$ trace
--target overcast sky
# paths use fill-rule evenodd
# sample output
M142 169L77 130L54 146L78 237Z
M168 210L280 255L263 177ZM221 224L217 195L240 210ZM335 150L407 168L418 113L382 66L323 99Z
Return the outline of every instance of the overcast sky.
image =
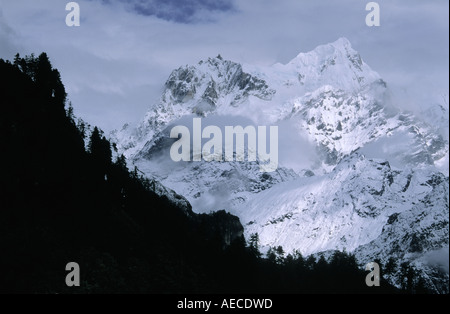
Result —
M368 27L365 23L367 1L363 0L130 0L78 0L81 10L81 27L67 27L65 7L69 0L0 0L0 58L13 59L15 53L25 54L47 52L54 66L59 69L77 115L92 124L97 125L107 132L128 122L137 123L144 115L149 106L158 100L163 85L172 70L182 65L193 64L202 59L220 54L226 59L260 65L270 65L277 62L286 63L299 53L309 51L318 45L334 41L340 37L346 37L369 65L380 74L397 93L404 96L404 106L424 106L433 101L440 101L445 94L448 107L449 31L448 0L380 0L381 27Z

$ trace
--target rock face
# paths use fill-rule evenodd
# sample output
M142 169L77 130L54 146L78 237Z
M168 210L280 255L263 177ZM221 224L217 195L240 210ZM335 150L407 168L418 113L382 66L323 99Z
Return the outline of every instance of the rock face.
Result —
M246 235L258 232L263 250L280 244L286 252L297 249L306 255L339 249L354 252L362 265L376 259L386 264L390 257L414 267L432 289L441 292L448 291L448 258L443 260L441 252L448 252L448 109L439 104L425 104L428 109L423 119L399 110L392 101L387 83L366 64L346 39L342 38L333 43L321 46L310 52L300 54L287 64L276 64L270 67L259 67L226 61L220 56L174 70L168 78L160 101L151 108L137 128L126 126L110 135L130 163L151 178L186 198L196 213L226 209L240 218ZM175 163L170 160L169 151L174 140L169 135L174 124L189 125L194 117L202 117L205 125L258 125L279 127L279 166L276 172L265 173L259 172L259 162L193 162ZM387 275L393 283L401 285L401 270Z
M360 259L373 260L378 259L386 266L390 258L413 265L426 282L427 286L444 293L449 293L448 280L448 257L449 235L449 204L448 199L449 191L448 178L439 173L424 178L425 182L421 183L427 190L420 199L404 211L395 213L389 216L387 221L384 225L380 235L372 241L355 249L356 256ZM401 286L403 278L399 266L393 274L388 274L397 285Z
M203 214L199 218L201 223L206 224L205 229L208 233L208 238L212 238L217 237L222 241L224 247L231 245L233 241L234 241L242 237L244 233L244 229L238 218L228 213L224 210L220 210L209 215Z

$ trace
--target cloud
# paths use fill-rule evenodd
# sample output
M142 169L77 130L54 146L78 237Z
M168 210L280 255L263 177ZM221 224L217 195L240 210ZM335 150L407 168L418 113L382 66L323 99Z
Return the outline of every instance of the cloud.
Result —
M279 163L285 167L290 168L299 173L303 170L313 169L319 159L317 152L317 148L316 144L306 137L292 135L305 134L298 131L299 125L298 121L292 120L286 120L278 123L279 133Z
M427 252L422 258L427 263L431 266L439 267L440 269L448 274L449 272L449 247L445 247L434 251Z
M141 15L148 16L155 16L162 19L179 23L191 23L210 22L214 21L214 15L221 12L233 11L235 8L233 0L115 0L125 3L127 8ZM112 1L104 1L102 2L110 4Z

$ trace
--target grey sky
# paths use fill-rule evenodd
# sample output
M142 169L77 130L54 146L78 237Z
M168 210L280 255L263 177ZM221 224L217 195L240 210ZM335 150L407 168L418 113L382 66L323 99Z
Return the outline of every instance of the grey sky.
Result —
M321 44L331 42L342 36L347 37L366 62L383 77L400 97L403 106L417 109L431 102L442 101L442 95L446 95L448 107L449 31L448 0L380 0L381 14L381 26L368 28L365 23L367 1L357 0L219 0L178 0L78 0L81 10L81 26L69 28L65 24L67 0L0 0L0 58L12 59L16 51L22 54L48 52L54 66L59 69L77 115L107 131L121 127L125 122L138 123L150 105L158 100L163 85L172 70L182 65L196 63L202 59L220 54L225 58L238 62L267 65L279 62L286 63L300 52L306 52Z

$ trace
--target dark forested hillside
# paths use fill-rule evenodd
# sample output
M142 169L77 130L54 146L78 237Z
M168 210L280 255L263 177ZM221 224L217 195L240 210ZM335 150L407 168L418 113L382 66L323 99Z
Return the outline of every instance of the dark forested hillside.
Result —
M87 139L86 125L74 117L71 107L67 105L65 90L58 71L52 67L47 55L43 53L39 57L31 56L23 58L17 55L13 62L0 60L0 133L2 148L1 169L0 206L0 291L18 293L132 293L291 292L374 292L365 285L365 272L359 270L353 256L337 252L330 261L303 258L300 254L292 254L285 258L281 248L273 248L265 259L259 254L257 234L247 244L242 235L243 228L237 218L223 211L208 215L199 215L175 205L168 198L159 196L152 191L150 183L135 171L128 171L124 157L112 158L113 148L98 128L94 128ZM65 265L70 262L79 263L81 270L81 287L67 287L65 283ZM381 292L396 292L393 288L382 282Z

